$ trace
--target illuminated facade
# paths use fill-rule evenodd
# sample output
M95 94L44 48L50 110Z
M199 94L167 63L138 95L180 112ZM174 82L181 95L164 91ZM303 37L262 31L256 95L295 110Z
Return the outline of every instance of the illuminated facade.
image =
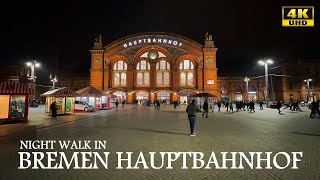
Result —
M102 45L101 38L97 38L93 48L90 50L91 54L90 85L94 87L116 95L122 99L126 99L129 104L134 100L146 99L147 100L165 100L170 103L175 100L182 101L187 100L187 97L200 92L208 92L218 96L217 79L216 54L217 50L211 36L206 34L204 45L182 36L166 33L145 33L143 34L138 34L126 37L111 43L105 46ZM206 84L210 82L213 84Z
M97 88L118 96L121 99L126 99L129 104L134 100L155 100L157 99L170 101L177 100L183 102L196 93L209 92L215 95L217 100L229 100L233 101L242 100L265 100L265 84L263 75L251 77L248 83L248 90L244 80L245 76L231 77L217 77L216 56L217 50L211 36L206 35L203 45L188 38L173 34L165 33L145 33L124 37L105 46L104 47L99 37L94 44L94 47L90 50L91 54L90 85ZM304 79L311 79L309 90L309 95L311 100L318 100L320 96L320 63L317 61L291 61L287 62L278 62L278 68L270 70L269 87L268 97L272 100L277 100L288 101L292 99L303 101L307 100L308 92Z

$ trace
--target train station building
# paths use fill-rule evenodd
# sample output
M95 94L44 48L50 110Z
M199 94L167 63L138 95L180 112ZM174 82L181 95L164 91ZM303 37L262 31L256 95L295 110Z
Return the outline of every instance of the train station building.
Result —
M109 93L118 96L119 100L125 99L129 104L134 100L164 100L169 103L175 100L185 102L190 97L198 93L204 92L213 94L217 100L263 100L266 96L264 76L251 78L248 84L244 81L245 76L233 77L218 77L217 74L216 56L218 49L215 45L211 35L205 34L203 45L189 38L174 34L168 33L159 33L153 32L151 33L135 34L119 39L104 46L100 37L96 38L94 45L90 51L91 55L90 85ZM270 99L276 100L278 99L286 101L290 99L296 99L301 101L305 99L309 89L309 96L312 96L312 100L318 100L320 94L319 81L316 80L319 76L316 69L320 67L320 63L304 63L300 64L295 62L293 63L282 63L281 67L273 72L273 76L269 78L268 95ZM303 80L314 75L313 83L308 90ZM300 72L303 66L312 71L310 75ZM279 75L287 74L287 76L277 76L276 72Z

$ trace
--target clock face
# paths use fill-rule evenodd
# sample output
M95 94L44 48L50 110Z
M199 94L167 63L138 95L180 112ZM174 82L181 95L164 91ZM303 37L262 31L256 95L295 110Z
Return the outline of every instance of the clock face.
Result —
M98 58L95 59L95 64L96 64L100 63L100 59Z
M154 51L150 51L148 54L148 56L150 59L154 59L158 58L159 55L158 52Z
M206 59L207 63L213 63L213 57L212 56L208 56Z

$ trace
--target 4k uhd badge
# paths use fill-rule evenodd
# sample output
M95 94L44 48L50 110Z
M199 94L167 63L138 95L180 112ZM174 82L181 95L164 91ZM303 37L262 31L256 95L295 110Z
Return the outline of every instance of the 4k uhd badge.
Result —
M282 9L282 26L285 27L313 27L314 25L314 7L312 6L283 6Z

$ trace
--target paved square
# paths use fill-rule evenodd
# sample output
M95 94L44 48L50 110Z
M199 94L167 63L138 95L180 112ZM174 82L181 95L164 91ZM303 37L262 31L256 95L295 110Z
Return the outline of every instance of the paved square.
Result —
M36 139L59 140L107 140L107 148L101 151L111 151L109 159L109 169L85 170L18 170L18 150L19 143L17 139L1 138L1 146L0 150L1 164L0 179L104 179L232 179L320 179L320 158L319 154L320 144L320 118L310 119L308 108L301 112L294 112L287 110L282 110L283 114L278 114L277 110L273 109L257 110L254 114L246 111L227 113L225 107L219 112L210 113L208 118L202 118L200 112L197 116L195 131L197 135L193 137L189 137L189 126L184 105L180 106L175 111L172 105L163 105L160 110L156 110L152 107L134 106L129 105L117 112L113 109L105 113L98 114L92 118L86 118L58 125L38 128ZM220 152L243 152L247 154L251 152L303 152L302 162L298 162L299 169L285 169L281 170L275 169L268 170L264 169L252 170L246 165L244 170L220 169L190 169L192 162L187 162L188 170L180 169L183 163L179 160L173 163L173 169L162 169L158 170L152 169L122 170L116 169L117 165L116 152L133 152L133 159L137 159L139 151L144 151L146 161L149 161L148 152L204 152L206 161L213 150L217 154L218 162L221 163ZM63 150L67 154L71 154L73 150ZM160 165L160 159L156 157L156 164ZM283 159L279 157L279 162L283 164Z

